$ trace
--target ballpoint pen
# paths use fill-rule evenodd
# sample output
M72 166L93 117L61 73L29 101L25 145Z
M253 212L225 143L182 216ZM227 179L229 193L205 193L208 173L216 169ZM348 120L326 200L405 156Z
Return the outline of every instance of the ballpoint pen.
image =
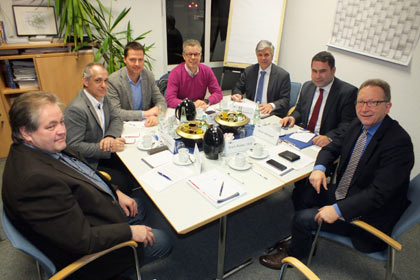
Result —
M217 203L222 203L226 201L236 197L240 195L240 194L241 193L237 192L233 194L232 195L222 199L217 200Z
M258 171L256 171L252 166L251 170L266 180L268 180L268 178Z
M170 177L159 171L157 173L161 176L165 178L170 181L172 181L172 179Z
M221 185L219 193L219 198L222 194L224 185L224 180Z
M229 172L227 172L227 176L228 175L237 181L242 184L246 184L244 182L235 176L233 175Z

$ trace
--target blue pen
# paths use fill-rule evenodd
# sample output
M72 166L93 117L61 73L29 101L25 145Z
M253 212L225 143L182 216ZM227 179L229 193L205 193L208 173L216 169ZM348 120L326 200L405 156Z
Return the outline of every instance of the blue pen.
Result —
M159 171L157 173L161 176L165 178L170 181L172 181L172 179L170 177Z

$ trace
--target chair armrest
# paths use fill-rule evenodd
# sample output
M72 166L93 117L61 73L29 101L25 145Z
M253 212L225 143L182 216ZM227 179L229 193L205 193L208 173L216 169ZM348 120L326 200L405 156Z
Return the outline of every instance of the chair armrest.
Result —
M287 116L290 116L295 109L296 106L292 106L288 111Z
M105 177L108 181L111 181L111 177L107 172L103 171L98 171L101 175Z
M305 265L299 260L293 257L287 257L283 259L282 260L282 264L288 263L298 269L307 279L312 280L320 280L320 278L314 273Z
M360 220L356 220L351 222L353 224L365 230L374 235L398 251L401 251L402 247L401 243L400 243L381 231L365 222L364 222Z
M127 241L116 245L108 249L99 252L84 256L65 267L48 279L51 280L58 280L63 279L67 277L84 266L97 259L111 252L124 247L130 247L135 248L139 245L136 242L131 240L132 241Z

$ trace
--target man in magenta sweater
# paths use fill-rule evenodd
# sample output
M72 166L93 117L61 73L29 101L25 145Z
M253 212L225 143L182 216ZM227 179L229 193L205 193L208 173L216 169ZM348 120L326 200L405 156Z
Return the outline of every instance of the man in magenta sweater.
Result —
M207 109L208 105L216 104L222 100L223 96L221 89L215 76L211 68L205 65L200 64L202 47L201 47L200 42L194 39L188 39L183 44L183 57L186 62L180 64L170 72L166 93L166 99L168 107L175 108L183 99L188 98L193 100L196 108L200 108ZM210 95L208 99L204 100L208 88Z

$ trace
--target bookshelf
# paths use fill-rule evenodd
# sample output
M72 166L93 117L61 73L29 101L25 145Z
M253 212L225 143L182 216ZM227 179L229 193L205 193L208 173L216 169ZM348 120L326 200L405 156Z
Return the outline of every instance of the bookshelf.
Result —
M28 44L2 44L0 47L0 61L6 61L11 62L19 60L33 61L34 66L39 87L33 88L14 88L8 87L3 72L0 76L0 143L0 158L6 157L11 143L11 131L8 119L8 112L13 101L13 99L23 93L35 90L45 90L56 94L65 106L74 98L82 87L81 79L83 67L93 61L93 51L90 49L76 52L72 52L72 45L63 43L30 43Z

